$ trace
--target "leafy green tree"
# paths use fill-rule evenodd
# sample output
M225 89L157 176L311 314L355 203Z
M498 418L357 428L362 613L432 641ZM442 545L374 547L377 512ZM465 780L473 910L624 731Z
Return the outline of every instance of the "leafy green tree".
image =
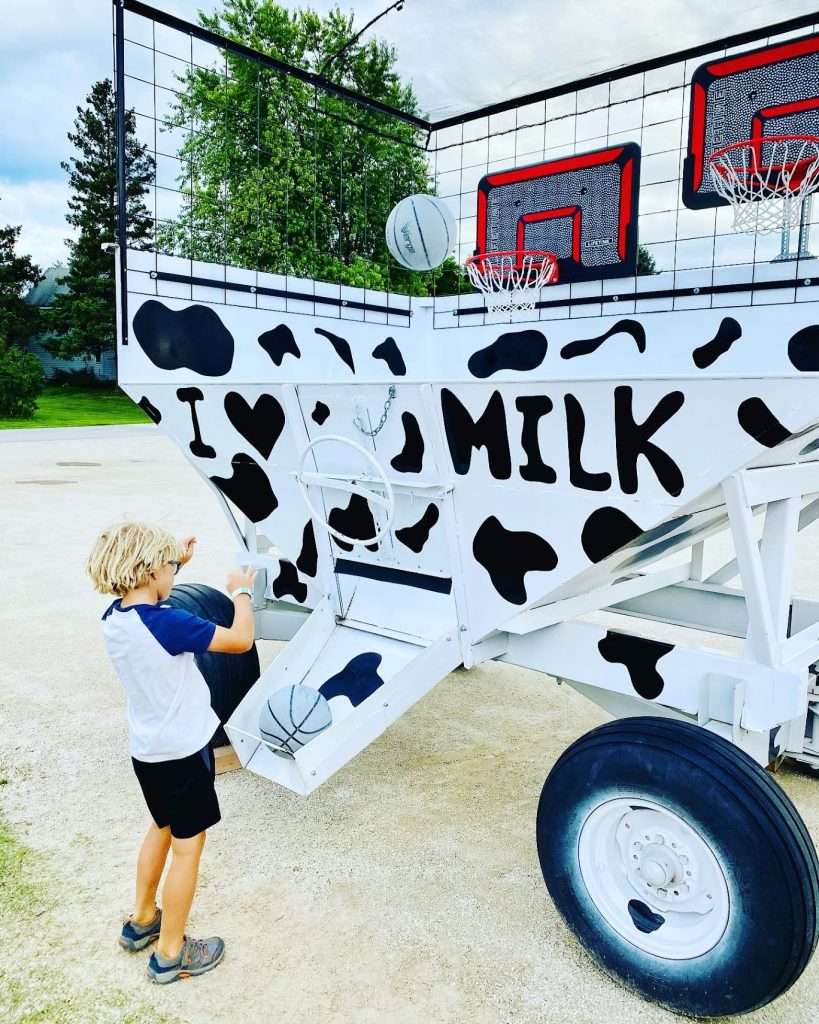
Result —
M643 246L638 246L638 254L636 274L639 276L644 275L652 275L658 273L655 259L648 249Z
M175 127L196 127L181 147L181 209L158 233L158 246L180 255L346 284L426 294L430 278L396 268L387 251L383 228L394 202L411 193L433 191L421 132L411 125L350 102L227 51L220 69L194 68L181 77L181 94L174 118ZM274 0L224 0L224 11L200 18L205 27L296 66L318 72L323 66L330 80L409 113L419 113L412 87L401 82L395 70L395 53L383 41L356 42L327 63L354 35L353 17L335 9L323 17L310 10L289 11Z
M30 352L24 351L21 346L8 343L0 335L0 418L30 419L36 410L36 399L43 389L43 367L37 356Z
M115 95L109 78L94 84L83 108L78 106L74 132L67 134L77 153L60 166L68 173L71 192L66 219L78 232L76 239L66 239L70 254L68 273L59 283L68 285L68 292L58 295L49 310L49 326L56 333L44 343L57 355L66 359L82 354L98 355L114 347L116 338L114 261L111 254L102 250L103 243L115 241L117 216ZM136 138L134 112L126 111L126 180L128 239L130 247L145 247L152 242L153 222L143 198L154 177L154 159Z
M0 228L0 338L4 338L10 345L21 346L41 329L39 311L24 301L23 295L43 278L39 268L33 264L29 256L16 254L21 227L8 225Z

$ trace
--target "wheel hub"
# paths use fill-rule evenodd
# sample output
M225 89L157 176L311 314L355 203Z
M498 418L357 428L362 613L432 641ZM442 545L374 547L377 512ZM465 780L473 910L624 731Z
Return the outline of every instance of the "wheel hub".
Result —
M622 935L638 947L669 959L684 959L701 955L716 944L727 926L730 902L724 874L705 838L669 808L636 798L604 801L588 815L580 834L578 851L581 872L588 891L599 912ZM641 912L633 913L635 906L652 911L652 930L640 928Z

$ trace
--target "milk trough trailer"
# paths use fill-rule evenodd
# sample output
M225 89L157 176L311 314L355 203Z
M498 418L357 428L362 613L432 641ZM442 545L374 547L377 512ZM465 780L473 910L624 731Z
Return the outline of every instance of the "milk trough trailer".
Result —
M190 165L197 130L175 113L197 75L220 77L228 102L240 65L307 91L313 118L345 115L351 151L389 122L420 139L438 195L449 198L459 222L459 255L544 249L557 255L560 279L502 313L493 294L411 296L330 283L215 258L211 248L128 248L123 157L119 167L118 360L120 385L178 445L225 509L242 561L257 568L256 637L290 641L232 713L225 728L244 767L305 796L340 769L455 668L494 659L564 681L611 713L615 721L582 737L563 754L546 779L537 816L537 846L547 887L568 924L605 968L647 996L677 1010L708 1016L752 1010L789 988L816 946L819 873L814 846L797 811L764 769L787 756L819 768L817 661L819 657L819 601L793 596L792 579L800 535L819 515L819 267L809 253L811 174L819 174L819 150L769 156L778 139L819 140L819 37L809 16L440 121L427 122L131 0L115 0L118 111L132 110L157 162L149 206L158 230L193 207L204 180ZM329 699L333 724L290 758L280 757L258 738L259 709L270 692L301 682ZM646 620L744 640L740 654L654 639L641 634ZM733 234L732 205L766 210L779 201L774 233ZM733 196L712 156L745 144L738 174L750 195ZM729 533L736 557L706 574L705 544ZM656 272L638 275L638 229ZM153 73L128 71L145 52L153 59ZM583 616L605 610L618 616L602 625ZM227 131L244 131L239 111ZM160 213L172 192L175 213ZM119 116L120 155L127 125Z

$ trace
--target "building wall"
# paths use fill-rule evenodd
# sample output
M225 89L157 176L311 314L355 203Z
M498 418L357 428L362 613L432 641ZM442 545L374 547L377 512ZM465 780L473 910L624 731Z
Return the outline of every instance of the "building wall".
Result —
M66 359L55 356L51 353L36 339L31 339L26 348L40 359L43 366L45 379L52 379L57 371L89 371L102 380L116 380L115 354L113 350L102 353L99 359L93 356L88 356Z

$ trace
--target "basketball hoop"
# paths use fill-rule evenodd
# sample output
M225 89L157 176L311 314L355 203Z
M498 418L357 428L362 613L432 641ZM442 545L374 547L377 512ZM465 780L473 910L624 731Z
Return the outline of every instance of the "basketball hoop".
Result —
M819 136L801 135L771 135L744 140L716 150L709 158L714 189L734 208L734 232L769 233L799 226L804 199L819 187Z
M490 313L502 313L533 309L539 288L558 282L558 268L557 257L552 253L540 250L504 250L487 252L467 257L465 264L472 285L484 294L487 308Z

